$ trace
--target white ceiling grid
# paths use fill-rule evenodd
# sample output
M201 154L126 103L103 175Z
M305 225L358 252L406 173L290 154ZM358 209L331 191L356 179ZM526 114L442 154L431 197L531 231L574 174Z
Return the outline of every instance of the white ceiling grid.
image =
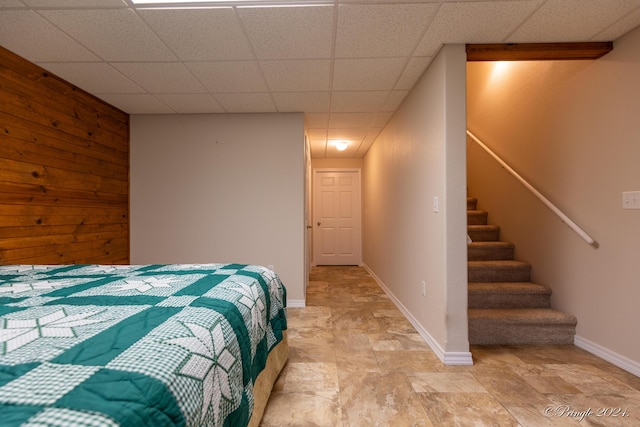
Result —
M0 44L128 113L133 114L188 113L305 112L313 157L362 157L444 43L470 43L611 41L640 25L640 0L302 0L303 7L295 7L290 0L233 0L177 9L135 6L128 0L0 0ZM330 145L333 139L349 139L349 148L340 154Z

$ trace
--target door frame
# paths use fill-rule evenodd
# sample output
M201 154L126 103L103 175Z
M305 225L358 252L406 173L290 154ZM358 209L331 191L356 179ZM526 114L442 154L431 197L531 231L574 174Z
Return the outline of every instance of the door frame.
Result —
M362 169L357 167L343 168L332 167L328 168L312 168L311 199L311 225L316 224L317 221L315 217L316 185L316 181L320 173L342 172L355 173L358 175L356 180L358 189L357 199L357 211L355 217L357 217L358 225L357 239L356 244L358 253L356 257L357 265L363 266L362 243L363 245L362 230L363 223L362 212ZM311 243L313 266L317 266L315 246L316 232L316 228L314 225L311 235Z

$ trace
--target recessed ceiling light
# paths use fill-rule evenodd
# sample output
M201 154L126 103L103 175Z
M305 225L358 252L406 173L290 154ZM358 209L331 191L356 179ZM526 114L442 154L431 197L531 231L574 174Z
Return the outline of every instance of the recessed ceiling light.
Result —
M337 150L339 151L343 151L347 149L349 144L348 141L336 141L334 144Z

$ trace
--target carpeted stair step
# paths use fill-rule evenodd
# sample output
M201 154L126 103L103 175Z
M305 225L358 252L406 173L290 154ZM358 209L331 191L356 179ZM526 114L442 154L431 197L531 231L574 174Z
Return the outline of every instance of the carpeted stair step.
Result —
M468 282L530 282L530 273L531 267L529 263L515 260L492 260L488 261L468 261Z
M486 225L487 223L488 214L486 211L478 210L467 210L467 225Z
M468 283L468 309L495 309L534 308L550 308L550 298L552 291L546 286L530 282L481 282L477 283Z
M485 345L538 344L573 344L577 320L574 316L551 309L468 309L469 321L469 343L476 345Z
M478 261L479 260L512 260L514 257L514 250L515 246L512 243L499 241L492 241L488 242L473 242L468 244L468 260Z
M475 198L467 198L467 210L476 210L477 208L477 199Z
M490 241L498 241L500 234L500 227L493 225L467 225L467 233L473 242Z

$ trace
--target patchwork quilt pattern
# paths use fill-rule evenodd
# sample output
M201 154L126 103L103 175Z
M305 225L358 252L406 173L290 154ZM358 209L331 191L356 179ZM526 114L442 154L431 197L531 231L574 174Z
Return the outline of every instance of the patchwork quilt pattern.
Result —
M253 383L265 366L268 354L282 339L286 324L286 290L277 275L264 267L241 264L181 264L124 266L94 265L43 266L35 265L0 266L0 416L2 426L238 426L246 425L253 409Z

